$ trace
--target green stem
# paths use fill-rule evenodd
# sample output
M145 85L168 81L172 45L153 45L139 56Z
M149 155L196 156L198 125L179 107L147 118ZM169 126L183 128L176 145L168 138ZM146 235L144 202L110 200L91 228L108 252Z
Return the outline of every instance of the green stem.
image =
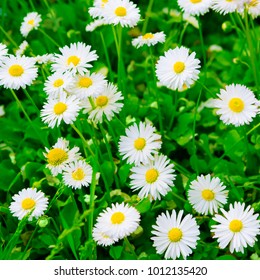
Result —
M259 81L258 77L259 73L259 69L257 63L257 59L255 53L255 48L253 44L250 28L249 29L248 12L246 8L244 14L245 28L245 32L247 40L249 51L249 56L253 72L253 74L255 82L258 92L258 97L260 93L259 90L260 90L259 85Z
M118 178L116 174L116 168L113 158L111 150L107 139L105 130L104 129L102 124L100 122L100 128L105 144L106 148L108 153L109 159L113 167L113 174L115 181L117 189L120 189L120 186Z
M74 124L71 124L71 126L74 130L79 136L81 139L84 146L86 146L86 147L90 153L93 157L95 156L94 152L93 152L88 143L81 132L77 128Z
M32 0L29 0L30 5L33 11L36 11L35 7Z
M31 125L39 139L43 144L45 147L46 145L46 143L45 142L39 134L35 127L26 111L23 106L21 102L17 96L13 89L10 89L11 92L18 105L21 109L22 111L29 123Z
M149 48L151 60L151 64L153 79L153 87L156 100L158 107L158 114L159 122L160 132L163 139L164 137L164 133L163 122L161 108L159 100L158 92L157 87L157 83L156 76L155 72L154 59L151 48ZM152 89L151 90L152 92Z
M240 143L243 139L249 135L259 127L260 127L260 122L256 125L250 130L242 137L236 142L226 151L223 153L221 157L219 157L218 161L217 161L213 163L215 167L216 166L217 166L222 159L231 151L232 151L235 146ZM210 164L209 169L212 167Z
M39 28L38 30L47 38L56 46L59 48L60 48L59 44L53 39L51 39L53 38L49 36L43 29Z
M89 206L90 212L88 222L88 240L90 243L93 239L92 233L93 229L94 219L95 198L96 177L96 170L95 172L96 167L94 165L93 170L92 177L92 181L90 187L90 202ZM93 248L94 251L92 255L92 259L95 259L96 253L96 247Z
M152 8L154 1L155 0L150 0L148 6L145 16L145 19L142 30L142 31L143 36L146 32L149 20L152 9Z
M187 202L187 200L183 198L174 192L172 190L171 194L177 198L185 203Z
M168 129L168 131L170 131L172 127L175 117L176 114L178 101L177 100L178 90L177 90L172 94L174 95L173 102L174 100L174 105L173 110L169 124Z
M18 45L11 37L3 28L0 24L0 29L3 33L13 45L17 48L18 48Z
M101 41L102 43L105 55L109 71L110 79L111 82L115 81L114 80L113 73L109 57L109 55L106 44L104 38L104 37L102 32L100 32Z
M39 109L30 95L26 89L24 88L23 90L26 96L30 101L36 110L38 114L40 112Z

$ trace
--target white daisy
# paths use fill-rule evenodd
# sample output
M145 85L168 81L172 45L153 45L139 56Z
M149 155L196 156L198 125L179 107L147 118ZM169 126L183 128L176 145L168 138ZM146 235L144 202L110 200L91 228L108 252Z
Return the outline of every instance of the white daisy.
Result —
M190 203L198 213L208 215L209 213L212 215L219 210L217 209L227 203L227 198L228 192L223 184L218 177L211 178L210 174L205 175L207 176L202 175L197 177L196 180L193 180L190 185L190 189L188 192L188 199Z
M66 46L62 48L59 49L61 53L62 54L55 54L53 59L52 70L55 71L65 73L63 72L69 71L73 73L74 74L78 73L82 75L83 75L90 70L89 69L87 69L93 67L92 66L89 62L95 61L98 57L95 50L91 51L90 52L91 46L84 44L86 43L79 42L77 43L71 43L70 46Z
M175 49L171 49L165 52L163 56L160 57L156 65L156 73L157 77L162 84L167 87L174 90L178 89L181 90L184 85L189 88L198 78L199 71L200 65L200 61L195 58L195 52L189 53L189 49L182 47L176 47Z
M256 219L260 216L258 214L254 214L254 210L249 206L245 209L245 203L235 202L234 205L230 205L229 211L227 213L224 209L220 209L224 216L217 214L212 219L219 223L219 224L212 226L213 238L217 238L220 248L224 249L229 245L229 249L231 253L236 252L244 252L244 250L248 245L252 247L257 239L256 236L260 234L260 221Z
M157 217L156 221L156 225L153 225L154 232L152 230L153 237L151 238L154 242L153 246L155 247L158 254L162 254L165 252L164 258L168 259L174 259L178 258L182 255L184 259L192 253L192 249L196 249L196 244L199 239L199 228L194 218L189 214L183 217L183 210L179 211L178 216L175 210L173 210L171 215L167 210L166 214L163 213Z
M73 81L74 79L70 72L64 73L57 72L48 77L44 84L44 90L48 95L50 97L54 98L58 98L60 94L64 92L71 84Z
M154 159L154 154L157 154L161 146L161 136L155 132L155 128L147 123L140 122L139 127L135 122L135 124L126 129L126 136L121 136L119 144L119 151L123 158L127 160L128 163L138 165L141 163L146 164L150 161Z
M16 89L16 90L20 88L20 87L24 88L27 86L31 85L33 81L37 78L37 72L38 70L36 66L35 67L35 62L33 58L22 56L15 57L13 54L2 59L0 63L0 87L1 85L5 88Z
M234 84L229 85L225 88L220 90L220 94L217 93L218 99L214 99L212 103L213 107L219 109L215 112L221 117L219 118L226 124L233 124L234 126L238 126L246 124L249 124L259 111L258 107L259 101L255 97L253 92L244 85Z
M165 36L164 32L158 32L156 33L147 33L144 35L138 37L132 40L132 45L137 48L141 47L144 45L145 45L149 46L154 45L158 43L162 43L165 42Z
M114 1L110 1L104 6L102 15L104 19L104 20L107 24L111 24L115 25L119 24L123 27L132 27L136 26L140 18L140 11L134 3L128 0L112 0Z
M250 0L250 3L249 1L247 8L248 6L248 12L252 17L253 19L259 16L260 14L260 1L258 0Z
M27 36L31 30L36 29L38 29L39 25L42 20L40 15L36 12L30 12L32 13L28 13L25 18L24 18L22 23L20 29L21 34L25 37L27 37Z
M140 215L138 211L133 207L123 203L115 203L117 204L112 204L111 208L107 208L97 217L97 222L104 233L114 239L121 239L128 236L136 230L139 225L140 219Z
M93 239L94 240L96 241L98 245L105 246L109 246L113 244L118 241L118 238L112 238L103 232L102 228L100 224L96 224L92 231Z
M45 156L48 163L46 167L50 169L53 175L53 176L57 176L60 173L62 173L66 166L70 163L79 160L80 156L79 152L78 154L79 148L75 147L71 149L69 149L69 141L66 140L62 138L58 138L57 142L51 149L45 148L46 152L44 155Z
M26 215L30 213L28 220L31 221L33 217L38 218L42 215L47 208L48 204L48 198L45 197L44 193L35 189L31 188L26 188L28 189L23 189L13 196L13 201L10 205L10 211L12 212L13 216L18 217L19 220L23 219Z
M44 105L42 110L41 111L41 115L42 121L52 128L57 125L58 126L60 125L61 121L63 121L67 124L69 124L73 123L76 119L81 108L80 104L80 100L75 96L66 96L66 93L61 93L58 98L52 98L50 97Z
M199 29L199 23L197 18L193 16L189 15L191 14L184 13L183 16L183 20L190 24L194 27L198 29Z
M6 45L1 43L0 44L0 63L1 61L1 60L5 58L8 54L8 50Z
M195 16L203 15L208 12L211 6L212 2L212 0L178 0L178 3L179 7L186 13Z
M94 20L93 22L91 22L87 25L86 25L85 29L87 32L91 32L93 31L100 26L105 25L105 23L103 19L98 19Z
M130 176L131 181L130 183L131 189L136 190L141 190L138 194L139 197L142 198L150 196L150 200L161 199L161 196L165 196L169 192L173 186L176 175L175 174L174 165L170 164L170 160L166 156L162 155L155 155L154 160L150 160L148 164L132 167L131 171L132 173Z
M83 108L85 108L84 113L88 113L89 115L89 119L95 121L93 122L98 122L102 123L103 121L103 116L107 116L105 117L110 121L113 117L115 114L120 112L123 105L124 104L119 101L123 100L123 97L121 93L116 86L109 82L100 94L100 95L92 99L94 101L92 102L88 99L84 102L83 103Z
M104 8L109 1L110 0L95 0L93 4L93 7L90 7L88 11L92 18L99 18L99 19L103 17L103 12Z
M17 55L15 56L19 56L23 55L26 49L29 45L27 41L23 41L18 48L15 53Z
M105 76L100 73L86 73L88 74L81 75L77 75L71 85L70 90L74 94L80 99L82 100L86 100L88 96L98 96L103 91L105 87L107 82L105 78Z
M49 63L53 61L54 55L52 54L46 54L42 55L38 55L34 57L34 58L36 62L36 63L40 64L44 64Z
M80 161L73 162L69 164L64 168L63 173L63 180L65 184L66 185L75 189L81 188L83 186L88 187L92 180L92 173L93 171L91 166L84 161L82 160L78 160Z
M219 13L224 15L230 13L232 13L236 11L238 7L238 1L234 0L233 1L227 0L213 0L212 3L212 9Z

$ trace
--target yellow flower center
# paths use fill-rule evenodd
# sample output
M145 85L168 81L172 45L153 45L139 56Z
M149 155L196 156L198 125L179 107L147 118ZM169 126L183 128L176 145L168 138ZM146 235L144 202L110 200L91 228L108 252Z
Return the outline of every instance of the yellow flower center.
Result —
M182 231L178 228L173 228L168 232L168 236L171 242L176 242L180 241L183 235Z
M34 207L36 204L35 200L34 200L30 198L25 198L22 202L22 208L25 210L29 210L33 208L34 208Z
M146 140L143 138L137 138L134 142L134 146L137 150L141 150L145 147L146 143Z
M9 74L14 77L18 77L22 75L24 72L24 70L22 66L17 64L12 65L9 69Z
M117 7L115 10L115 14L120 17L122 17L126 16L127 12L125 8L121 6Z
M85 174L82 168L80 168L76 169L73 173L72 171L72 177L74 180L81 181L85 176Z
M190 0L191 3L196 4L201 2L203 0Z
M68 154L63 149L57 148L52 148L47 155L47 159L48 163L54 166L57 166L61 164L68 159Z
M180 62L176 62L173 67L173 70L176 71L174 72L178 74L183 72L185 68L185 64L184 63L179 61Z
M249 7L256 7L259 1L257 0L251 0L249 4Z
M101 107L103 107L107 105L108 101L108 100L107 96L98 96L96 99L96 106Z
M239 112L243 111L244 107L244 101L242 99L238 98L232 98L229 102L229 107L232 111L236 113L241 113Z
M63 113L67 110L67 106L66 104L62 102L57 102L59 103L55 104L54 109L54 113L57 115L59 115Z
M125 215L121 212L116 212L111 216L111 220L112 224L121 224L125 219Z
M82 87L87 88L93 84L92 80L88 77L83 77L79 79L79 83L78 83L80 87Z
M59 87L63 85L64 83L63 79L58 79L54 81L53 86L55 87Z
M34 19L32 19L27 22L27 23L31 25L34 25Z
M144 39L151 39L155 36L151 33L147 33L141 37Z
M152 168L152 169L147 170L145 176L147 183L152 184L150 183L154 183L157 179L159 175L159 173L156 169Z
M235 232L240 232L242 230L243 226L243 223L239 220L235 219L231 221L229 225L229 228L232 232L237 233Z
M80 58L76 56L71 56L67 59L67 63L68 65L72 63L75 65L73 66L77 66L80 61Z
M213 200L215 196L214 192L212 190L206 189L202 191L202 196L204 200L209 201Z

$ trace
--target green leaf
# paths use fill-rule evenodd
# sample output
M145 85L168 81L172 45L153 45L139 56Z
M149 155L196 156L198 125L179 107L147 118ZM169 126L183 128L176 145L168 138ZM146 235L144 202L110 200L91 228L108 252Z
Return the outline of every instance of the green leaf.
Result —
M141 200L135 207L140 214L141 212L141 214L146 212L150 210L151 206L151 203L149 198L145 198Z
M114 169L111 162L109 161L104 161L101 166L101 171L107 182L109 188L113 184L114 180L114 175L113 177Z
M110 256L115 260L119 260L123 251L123 246L112 246L109 251Z
M131 166L126 164L124 165L123 166L119 168L119 173L118 171L120 182L123 186L126 182L129 176L130 171L131 167Z
M224 256L217 257L216 260L236 260L236 258L234 256L230 255L222 255Z

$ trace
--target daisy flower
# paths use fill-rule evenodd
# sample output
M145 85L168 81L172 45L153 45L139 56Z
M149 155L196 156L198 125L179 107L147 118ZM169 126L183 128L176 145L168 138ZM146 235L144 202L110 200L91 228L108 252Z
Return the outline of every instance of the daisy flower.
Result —
M138 165L141 163L146 164L151 160L155 159L154 158L153 154L157 154L161 146L161 136L155 133L155 128L147 123L140 122L139 126L135 124L126 129L126 136L121 136L119 144L119 151L123 158L127 160L128 163Z
M38 55L34 57L36 63L40 64L44 64L52 62L54 55L52 54L45 54L43 55Z
M164 43L165 41L165 36L164 32L158 32L156 33L147 33L144 35L138 37L132 40L132 45L137 48L141 47L144 45L145 45L149 46L154 45L158 43Z
M23 41L20 45L18 49L17 49L15 54L17 55L15 56L19 56L23 55L26 49L29 45L27 41Z
M259 111L258 107L259 101L255 97L253 92L244 85L236 84L232 84L225 87L227 88L220 90L220 94L217 94L218 98L212 101L212 107L219 109L215 112L221 117L219 118L226 124L233 124L234 126L238 126L246 124L249 124Z
M44 84L44 90L48 95L50 97L54 98L58 98L60 94L61 94L70 86L74 79L70 72L66 73L63 73L57 72L48 77Z
M138 194L141 199L150 195L150 200L161 199L161 196L164 196L170 191L176 176L175 174L174 165L170 164L170 160L166 156L162 155L155 155L154 160L150 160L148 164L144 165L136 166L131 169L132 174L130 176L131 181L130 183L131 189L136 190L141 190Z
M73 74L79 73L79 74L83 75L88 71L90 70L87 69L92 67L92 66L89 62L95 61L98 57L95 50L90 52L91 46L84 44L86 43L79 42L77 43L71 43L70 46L66 46L62 48L59 49L61 53L62 54L55 54L53 59L52 70L56 72L60 72L65 73L63 72L69 71Z
M47 208L48 204L48 198L45 197L44 193L35 189L31 188L26 188L28 189L23 189L13 196L13 202L11 203L9 208L13 215L13 216L18 217L19 220L23 219L26 215L30 213L29 219L27 220L31 221L33 217L38 218L42 215Z
M93 22L91 22L87 25L86 25L85 29L87 32L91 32L93 31L100 26L105 25L105 23L103 19L98 19L94 20Z
M238 7L238 3L237 1L223 0L213 0L212 2L212 6L211 8L217 12L224 15L230 13L232 13L236 11Z
M219 178L215 177L211 178L210 174L206 175L206 176L202 175L197 177L196 180L191 181L190 189L188 192L188 199L190 203L198 213L208 215L209 213L212 215L219 210L217 209L227 203L227 198L228 192L223 184Z
M98 245L105 246L109 246L113 244L118 241L118 238L112 238L103 232L103 231L100 225L98 223L93 229L92 233L93 237L93 241L94 240L96 241Z
M83 100L90 96L96 96L100 94L104 89L106 85L107 81L106 82L105 76L99 73L86 73L88 74L74 76L76 77L75 78L72 84L71 83L70 91L78 97L78 98Z
M40 15L36 12L30 12L32 13L28 13L25 18L24 18L22 23L20 29L21 34L25 37L27 37L27 36L31 30L36 29L38 29L39 25L42 20Z
M31 85L33 81L37 78L37 67L35 66L35 62L33 58L22 56L15 57L13 54L2 59L0 63L0 87L1 85L5 88L16 89L16 90L20 88L20 87L24 88L27 86Z
M163 56L160 57L156 65L156 73L157 77L161 83L163 85L173 90L182 89L184 85L189 88L198 78L199 71L200 65L200 61L195 58L195 52L189 53L189 49L182 47L176 47L175 49L171 49L165 52Z
M98 216L97 220L98 226L102 229L104 234L109 236L114 239L121 239L128 236L136 230L139 225L140 219L140 215L138 211L133 207L123 203L115 203L117 204L112 204L111 208L107 208Z
M217 238L220 248L224 249L229 245L229 249L231 253L236 252L244 252L244 250L248 245L252 247L257 239L256 236L260 234L260 221L256 219L258 218L258 214L254 214L253 210L250 206L246 207L244 203L236 202L235 201L234 206L230 205L229 211L227 213L224 209L220 209L223 215L216 214L213 218L219 224L213 225L211 230L214 235L213 238Z
M1 43L0 44L0 63L1 61L1 60L5 58L8 54L8 50L6 45Z
M64 166L63 175L63 180L65 184L66 185L75 189L81 188L83 186L88 187L92 180L92 167L84 161L80 160L75 162L69 163L65 168Z
M89 119L93 120L94 122L98 122L102 123L103 121L103 116L107 116L105 117L110 121L113 117L115 114L120 112L123 105L124 104L119 101L123 100L123 97L121 93L116 86L111 83L108 83L100 95L94 98L93 99L93 104L91 104L89 99L86 99L82 106L85 108L84 113L88 113L89 115ZM94 108L92 107L93 105L94 103Z
M73 123L76 119L81 108L80 105L80 100L75 97L77 96L66 96L66 93L61 93L59 97L58 98L54 98L50 97L44 105L42 110L41 111L41 115L42 121L48 125L49 127L53 128L60 125L61 121L63 121L67 124L69 124Z
M140 12L136 5L132 2L128 0L112 0L114 1L110 1L104 6L102 15L106 23L115 25L119 24L123 27L132 27L136 26L140 18Z
M95 0L94 2L94 6L89 8L89 14L90 14L92 18L99 18L99 19L103 17L103 12L104 8L109 1L110 0Z
M208 12L211 6L212 2L212 0L178 0L178 4L182 11L183 11L188 14L195 16L203 15Z
M65 168L68 164L73 162L79 160L80 156L79 152L78 154L79 148L75 147L71 149L69 149L69 141L68 141L63 138L58 138L57 142L51 149L45 148L46 152L47 153L43 153L47 161L48 162L46 167L52 171L50 172L54 175L52 176L57 176L58 174L63 172Z
M192 249L196 249L196 244L199 239L199 228L194 218L189 214L183 217L183 209L177 214L175 210L173 210L171 215L167 210L166 214L163 213L157 217L156 221L156 225L153 225L153 229L152 233L153 235L152 239L154 243L153 246L155 247L158 254L162 254L165 252L164 258L169 259L177 259L182 255L184 259L192 253Z
M253 19L259 16L260 14L260 1L258 0L251 0L248 4L247 9L248 7L248 12L252 17Z

